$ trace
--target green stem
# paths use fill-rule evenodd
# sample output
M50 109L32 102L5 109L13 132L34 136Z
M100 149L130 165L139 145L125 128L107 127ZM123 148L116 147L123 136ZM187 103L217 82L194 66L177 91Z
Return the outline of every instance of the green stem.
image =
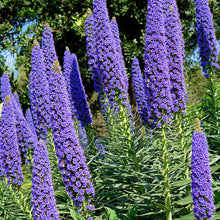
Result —
M213 77L213 73L211 73L209 79L210 79L211 89L210 87L212 98L212 102L214 103L212 103L214 110L213 115L216 116L217 116L217 110L218 112L217 107L218 105L215 94L216 91ZM219 121L215 118L216 127L219 128ZM218 135L219 133L219 129L217 129L218 131Z
M31 210L27 207L29 207L29 202L28 204L25 200L25 198L21 190L16 190L11 187L11 185L9 185L8 188L10 192L13 197L15 202L19 205L20 209L25 213L27 219L30 220L28 219L32 220L33 218ZM19 195L18 197L15 192L16 191L17 191Z
M179 141L181 145L181 147L183 154L183 161L182 161L184 166L183 177L185 179L189 179L189 169L187 164L188 160L186 149L186 147L184 142L184 138L182 126L182 117L181 113L177 114L176 116L178 131L178 135ZM190 195L190 187L186 187L186 194L187 196Z
M212 104L214 108L214 116L216 112L216 106L215 93L214 82L213 78L213 74L211 73L210 72L210 77L209 78L211 86L210 87L211 94L212 98L212 102L214 102Z
M167 141L165 129L165 125L163 125L162 128L162 155L164 167L163 176L164 174L164 191L165 199L166 215L166 219L168 220L172 220L171 205L170 191L169 178L168 160L168 156Z
M137 172L138 181L142 184L142 181L140 180L141 176L138 174L140 171L140 167L137 159L135 150L135 146L132 140L132 132L133 134L132 127L132 119L127 115L129 115L127 110L125 110L122 106L120 109L122 116L121 124L122 123L123 123L124 131L124 136L126 140L127 138L127 143L130 149L130 152L129 150L128 154L130 158L133 162L135 171ZM140 185L140 191L143 195L145 191L145 189L143 185L142 185Z

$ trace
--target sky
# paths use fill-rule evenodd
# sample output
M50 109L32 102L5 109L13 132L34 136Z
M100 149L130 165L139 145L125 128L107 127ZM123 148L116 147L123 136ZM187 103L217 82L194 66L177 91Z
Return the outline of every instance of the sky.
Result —
M1 52L1 55L3 55L6 61L5 65L6 63L6 67L7 66L9 67L9 71L14 71L15 75L16 78L18 74L18 72L15 68L15 60L17 55L16 54L12 54L9 50L5 50ZM25 32L30 24L32 23L28 22L25 24L24 24L21 30L21 32Z

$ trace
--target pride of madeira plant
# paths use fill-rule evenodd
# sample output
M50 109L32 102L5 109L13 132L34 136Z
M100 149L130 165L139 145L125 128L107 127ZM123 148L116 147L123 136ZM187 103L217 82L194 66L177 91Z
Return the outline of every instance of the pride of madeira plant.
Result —
M31 107L31 111L33 116L34 125L38 136L42 139L46 139L48 135L48 130L50 127L50 113L49 94L49 90L46 72L46 68L45 66L43 54L37 41L34 41L34 43L32 51L32 70L30 74L29 75L29 95Z
M169 120L172 117L171 114L173 106L173 102L170 91L171 89L170 78L168 73L169 69L168 67L167 52L166 44L165 27L165 17L163 11L163 1L148 0L147 17L146 31L145 46L145 53L144 57L145 65L145 82L146 88L147 110L147 121L151 127L154 126L161 128L162 136L162 155L163 165L164 187L164 193L166 212L166 218L170 220L172 219L171 208L170 188L169 171L168 164L169 164L166 133L166 126L170 123Z
M136 101L139 115L133 114L128 93L128 79L119 36L119 28L115 17L110 21L105 0L93 0L93 11L88 9L85 24L87 57L91 75L101 108L102 121L98 127L91 113L80 72L77 56L67 48L64 53L62 70L59 63L54 43L53 34L47 23L44 27L41 46L34 40L31 58L31 71L29 75L29 91L30 107L24 116L18 94L12 94L8 72L4 73L1 79L1 96L3 104L0 127L0 219L55 220L61 219L88 220L120 220L170 220L174 219L185 220L195 218L199 220L213 219L218 216L219 202L219 164L220 156L215 153L220 139L219 127L220 103L216 93L220 91L214 84L214 76L217 66L217 57L216 40L210 11L207 0L195 0L198 39L203 70L210 82L207 94L199 105L203 105L204 126L207 136L201 131L200 122L196 118L196 125L192 134L193 121L200 113L195 106L187 107L187 98L183 72L183 66L185 54L181 23L176 0L148 0L146 23L144 60L133 57L131 73ZM208 153L208 144L212 148ZM143 76L141 70L144 63Z
M201 65L204 73L204 76L208 78L208 84L206 88L205 98L202 100L201 107L203 115L208 127L209 125L212 129L207 130L208 138L210 142L210 146L213 150L217 150L220 154L220 141L217 139L220 134L219 125L220 127L220 110L219 106L220 104L220 100L217 94L217 90L215 80L216 82L215 74L217 69L219 69L218 60L217 41L216 39L214 26L208 0L194 0L196 8L196 12L197 30L198 43L200 50Z
M55 144L56 154L59 161L59 169L63 176L63 181L66 186L66 189L70 198L74 201L76 206L79 206L79 210L86 216L84 217L89 217L88 211L94 209L95 206L89 205L90 197L95 195L95 191L92 183L90 179L90 174L86 163L86 159L84 155L82 147L80 146L78 138L74 127L74 123L72 119L70 107L70 103L68 98L68 94L64 77L61 71L58 61L55 61L53 67L51 74L49 78L49 88L51 107L51 124L54 143Z
M211 175L210 167L209 162L208 143L207 142L205 133L201 131L199 118L197 118L195 123L193 136L192 139L192 160L191 158L192 170L191 178L192 180L192 191L194 210L193 208L194 214L196 219L213 219L213 215L215 208L213 199L213 195Z

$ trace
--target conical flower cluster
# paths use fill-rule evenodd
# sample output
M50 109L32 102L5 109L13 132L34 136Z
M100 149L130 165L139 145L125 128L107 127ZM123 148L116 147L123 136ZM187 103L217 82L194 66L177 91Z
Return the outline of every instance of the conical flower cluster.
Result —
M192 172L191 177L192 181L191 185L192 189L193 203L194 207L193 211L194 211L195 218L200 220L205 219L213 219L213 215L215 208L213 198L213 194L210 168L209 161L208 145L205 133L201 131L199 119L196 119L195 129L193 133L192 140L192 153L191 166Z
M74 128L74 123L72 119L69 100L65 80L60 68L58 61L55 61L50 77L50 87L51 115L51 119L53 138L55 146L56 152L59 162L59 169L63 176L63 182L65 183L68 194L72 200L76 201L76 205L81 206L83 201L89 201L86 199L90 196L94 196L95 192L91 181L89 172L85 157L82 149L79 142L76 132Z
M164 24L165 20L163 10L163 1L159 0L148 0L147 19L146 29L145 48L145 53L144 57L145 67L145 80L147 103L147 120L149 124L155 126L160 127L163 123L168 122L169 118L171 118L171 110L173 105L171 96L170 92L171 88L167 56L166 40L165 35L165 29ZM158 122L161 118L163 122Z
M100 94L101 90L101 78L99 77L99 73L97 69L96 56L96 51L94 39L94 19L92 14L91 9L88 9L88 14L85 22L86 36L86 48L87 52L88 62L90 68L90 72L91 72L94 85L94 88L97 93Z
M92 116L90 110L87 100L87 96L85 92L85 90L83 86L77 58L75 54L71 54L68 48L67 48L64 54L64 73L63 71L66 80L67 88L69 95L69 96L71 103L72 111L75 107L76 112L75 112L78 119L81 122L82 126L88 125L89 124L93 122L92 120Z
M40 47L36 41L35 40L34 45L34 46L32 50L32 70L30 74L29 75L29 95L31 107L31 111L33 115L33 119L36 130L40 138L44 139L47 137L48 133L48 129L50 126L49 98L48 94L49 90L47 78L46 74L46 70L42 53Z
M34 220L43 219L52 219L57 220L59 219L59 215L56 206L56 202L53 189L52 182L50 164L47 151L46 144L41 140L35 145L33 158L32 181L32 198L31 202L33 206L33 218Z
M27 156L30 156L32 150L34 146L34 142L35 140L31 130L30 126L26 120L24 116L21 108L20 103L18 104L14 99L14 106L16 121L16 129L18 142L20 151L23 157L26 158L28 153L29 155Z
M184 114L186 107L186 89L184 80L183 69L183 56L182 52L183 48L181 34L181 29L182 29L180 20L177 7L176 2L175 0L166 0L165 3L166 8L165 12L166 16L165 22L166 38L166 42L168 54L168 62L169 72L171 84L171 94L173 102L173 112L183 112Z
M77 92L78 91L73 91L74 89L72 85L71 84L71 73L73 65L73 57L68 48L65 52L64 55L64 65L63 63L64 74L66 85L68 93L69 102L72 115L72 118L74 122L75 129L77 133L80 143L80 144L83 148L87 147L88 143L88 140L85 128L80 121L78 117L76 108L75 101L72 97L72 90L75 95Z
M136 57L133 59L132 68L132 79L133 85L136 101L138 108L139 114L144 124L145 122L146 124L147 104L147 103L145 91L145 86L144 81L139 64L139 62L137 58Z
M15 112L13 104L9 94L7 95L4 102L2 112L0 132L1 139L0 148L0 162L1 170L3 170L3 174L7 177L8 183L9 184L16 187L16 186L20 186L24 180L21 164L21 159L18 144L15 123L16 121L14 112Z
M34 141L33 136L30 129L29 125L26 120L23 114L21 106L19 101L19 97L17 93L15 91L15 94L12 94L11 90L11 86L9 81L8 74L4 74L1 81L2 83L2 87L0 88L4 89L4 91L2 91L3 98L6 94L7 97L6 93L11 94L10 97L11 102L13 106L14 115L15 115L16 135L17 141L19 145L20 152L24 158L26 158L28 150L28 149L32 149Z
M128 78L126 74L126 72L124 60L122 52L122 49L120 41L119 30L118 25L116 21L116 19L117 18L113 17L110 23L111 28L115 44L116 54L117 59L119 59L119 61L121 72L123 76L124 81L125 80L126 89L128 92Z
M125 81L124 77L121 71L119 60L117 59L116 52L115 44L110 25L107 8L106 6L106 2L102 0L94 0L93 3L94 28L94 41L96 49L96 55L97 69L100 79L101 79L102 91L106 96L112 108L116 103L121 104L128 106L128 98Z
M1 80L1 96L2 102L4 102L7 95L10 95L11 98L12 96L10 81L8 75L8 73L6 72L2 75Z
M215 34L214 26L212 18L213 18L212 14L209 7L208 0L194 0L196 6L196 10L197 30L198 42L200 50L201 64L203 68L203 72L207 72L210 68L212 66L219 68L218 61L217 42Z
M46 70L47 79L49 82L50 73L52 70L53 65L54 61L58 59L57 56L54 44L53 35L51 29L50 29L48 24L47 23L44 27L44 30L42 38L42 47L41 47L44 59L45 66Z

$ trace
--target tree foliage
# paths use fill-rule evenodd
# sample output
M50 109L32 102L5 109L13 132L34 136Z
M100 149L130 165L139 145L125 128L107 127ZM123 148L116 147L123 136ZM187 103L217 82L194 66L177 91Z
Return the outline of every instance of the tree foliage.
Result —
M21 104L25 110L29 104L28 99L27 80L31 67L31 56L32 44L34 39L41 40L44 24L48 23L53 31L54 39L58 57L61 64L63 63L63 56L66 45L71 49L69 50L77 55L84 85L89 98L94 90L89 67L87 63L86 52L85 27L84 24L87 14L87 8L92 8L93 0L79 0L45 1L41 0L29 1L30 0L21 1L3 0L0 4L0 52L8 50L13 54L17 54L15 67L18 71L19 75L19 80L15 84L14 88L18 93L21 98ZM143 69L143 60L145 36L146 17L147 9L147 1L123 0L108 0L107 3L110 17L115 16L118 23L123 53L127 70L127 74L130 78L133 57L137 57L140 62L141 69ZM189 58L193 53L196 47L197 43L195 11L195 5L193 0L177 0L180 15L181 19L185 43L186 55ZM214 21L216 31L217 39L220 39L220 9L218 0L213 0L209 2ZM7 68L4 57L0 55L0 77ZM186 79L191 79L192 74L190 74L192 64L185 62L185 67L187 67L185 71ZM129 93L132 104L135 105L132 88L131 80L129 80ZM196 82L200 82L201 74L197 74L198 78L194 78ZM196 95L195 91L191 91Z

